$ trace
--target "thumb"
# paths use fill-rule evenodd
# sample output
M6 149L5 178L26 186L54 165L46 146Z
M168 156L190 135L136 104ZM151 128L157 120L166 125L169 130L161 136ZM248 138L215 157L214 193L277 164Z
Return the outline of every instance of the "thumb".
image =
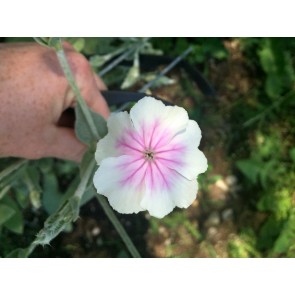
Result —
M46 156L52 157L79 162L81 161L84 153L87 147L76 138L74 130L70 128L60 127L56 127L53 132L54 132L54 139L52 143L48 146L46 152Z

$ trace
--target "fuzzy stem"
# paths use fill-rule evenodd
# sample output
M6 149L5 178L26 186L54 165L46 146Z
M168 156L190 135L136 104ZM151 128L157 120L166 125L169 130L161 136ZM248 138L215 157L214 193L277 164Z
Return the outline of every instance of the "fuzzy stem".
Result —
M122 239L133 258L139 258L141 257L139 253L131 240L129 236L118 219L117 218L112 209L106 200L106 198L100 195L96 195L99 202L107 216L110 220L118 233Z
M76 96L77 103L78 103L81 108L83 114L91 132L93 137L96 141L100 139L100 137L93 120L87 105L86 104L75 81L71 70L62 45L61 40L60 42L60 46L57 47L59 48L55 48L58 59L62 69L68 81L68 82Z

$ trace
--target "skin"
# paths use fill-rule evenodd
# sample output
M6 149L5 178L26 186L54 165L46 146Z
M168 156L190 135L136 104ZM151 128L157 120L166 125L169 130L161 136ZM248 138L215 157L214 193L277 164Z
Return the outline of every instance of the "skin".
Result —
M60 67L54 50L43 47L36 43L12 43L10 44L0 44L0 157L18 157L30 159L37 159L45 157L53 157L80 162L86 147L75 136L73 125L73 118L67 109L75 107L75 97ZM94 111L107 118L109 114L109 109L99 90L107 89L102 80L94 74L88 62L83 55L77 53L70 44L64 43L65 52L76 82L88 106Z

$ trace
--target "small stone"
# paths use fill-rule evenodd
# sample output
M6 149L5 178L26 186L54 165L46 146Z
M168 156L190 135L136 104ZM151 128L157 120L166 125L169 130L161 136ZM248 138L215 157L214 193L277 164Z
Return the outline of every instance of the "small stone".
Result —
M98 237L96 241L96 243L98 246L102 246L104 244L102 238L100 237Z
M99 227L94 227L91 232L93 236L96 236L100 234L101 230Z
M171 245L171 239L169 238L164 241L164 245L167 246Z
M229 221L233 219L233 210L230 208L226 209L222 212L222 219L225 221Z
M206 226L209 227L216 226L220 224L220 218L218 212L212 212L207 219L205 223Z
M163 226L160 226L159 229L159 233L162 237L167 238L169 237L169 233L167 229Z
M216 186L220 188L220 189L224 191L228 191L229 188L227 184L224 180L220 179L215 183Z
M225 178L225 182L226 182L228 186L233 186L237 184L237 180L236 176L232 175L230 175Z
M216 227L210 227L207 232L207 238L211 240L214 240L215 236L217 235L218 231Z

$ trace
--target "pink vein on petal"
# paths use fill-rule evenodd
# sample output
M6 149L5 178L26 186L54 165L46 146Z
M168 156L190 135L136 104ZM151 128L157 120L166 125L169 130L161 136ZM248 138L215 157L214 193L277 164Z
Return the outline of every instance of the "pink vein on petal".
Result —
M161 164L163 164L162 161L170 162L173 163L181 165L183 162L181 160L173 159L166 158L162 157L157 157L156 159L158 162L159 160Z
M125 167L138 161L143 159L142 156L138 156L137 158L135 157L133 157L134 159L127 163L122 163L118 164L118 166L116 167L120 168L120 169Z
M151 148L152 147L152 143L155 130L157 128L158 124L159 123L155 122L153 127L152 128L152 132L150 136L149 146L147 147Z
M139 152L141 153L142 151L134 147L127 144L124 139L122 139L118 141L117 144L117 148L121 149L123 147L124 149L124 147L128 149L128 148L134 151Z
M136 177L136 174L145 166L146 162L146 161L142 159L143 161L140 165L139 167L135 168L135 170L131 171L131 175L130 173L126 178L123 179L121 183L124 185L129 184L133 181L134 177ZM129 166L130 163L127 163L126 166ZM141 179L140 184L142 181Z
M165 187L169 189L170 185L167 181L161 170L156 161L154 163L155 166L162 178L163 182L163 183L167 186Z
M161 148L162 147L167 145L168 144L169 144L171 137L170 139L171 135L170 133L167 129L163 130L161 136L160 135L156 143L154 144L153 149Z
M173 147L161 150L160 148L160 150L156 150L156 154L159 154L173 152L184 152L185 148L184 146L180 145L178 146L173 146Z
M129 136L143 148L144 148L144 140L143 142L141 137L140 139L140 135L139 137L138 135L139 139L135 137L135 136L134 132L130 130L130 131L127 132L127 136Z

